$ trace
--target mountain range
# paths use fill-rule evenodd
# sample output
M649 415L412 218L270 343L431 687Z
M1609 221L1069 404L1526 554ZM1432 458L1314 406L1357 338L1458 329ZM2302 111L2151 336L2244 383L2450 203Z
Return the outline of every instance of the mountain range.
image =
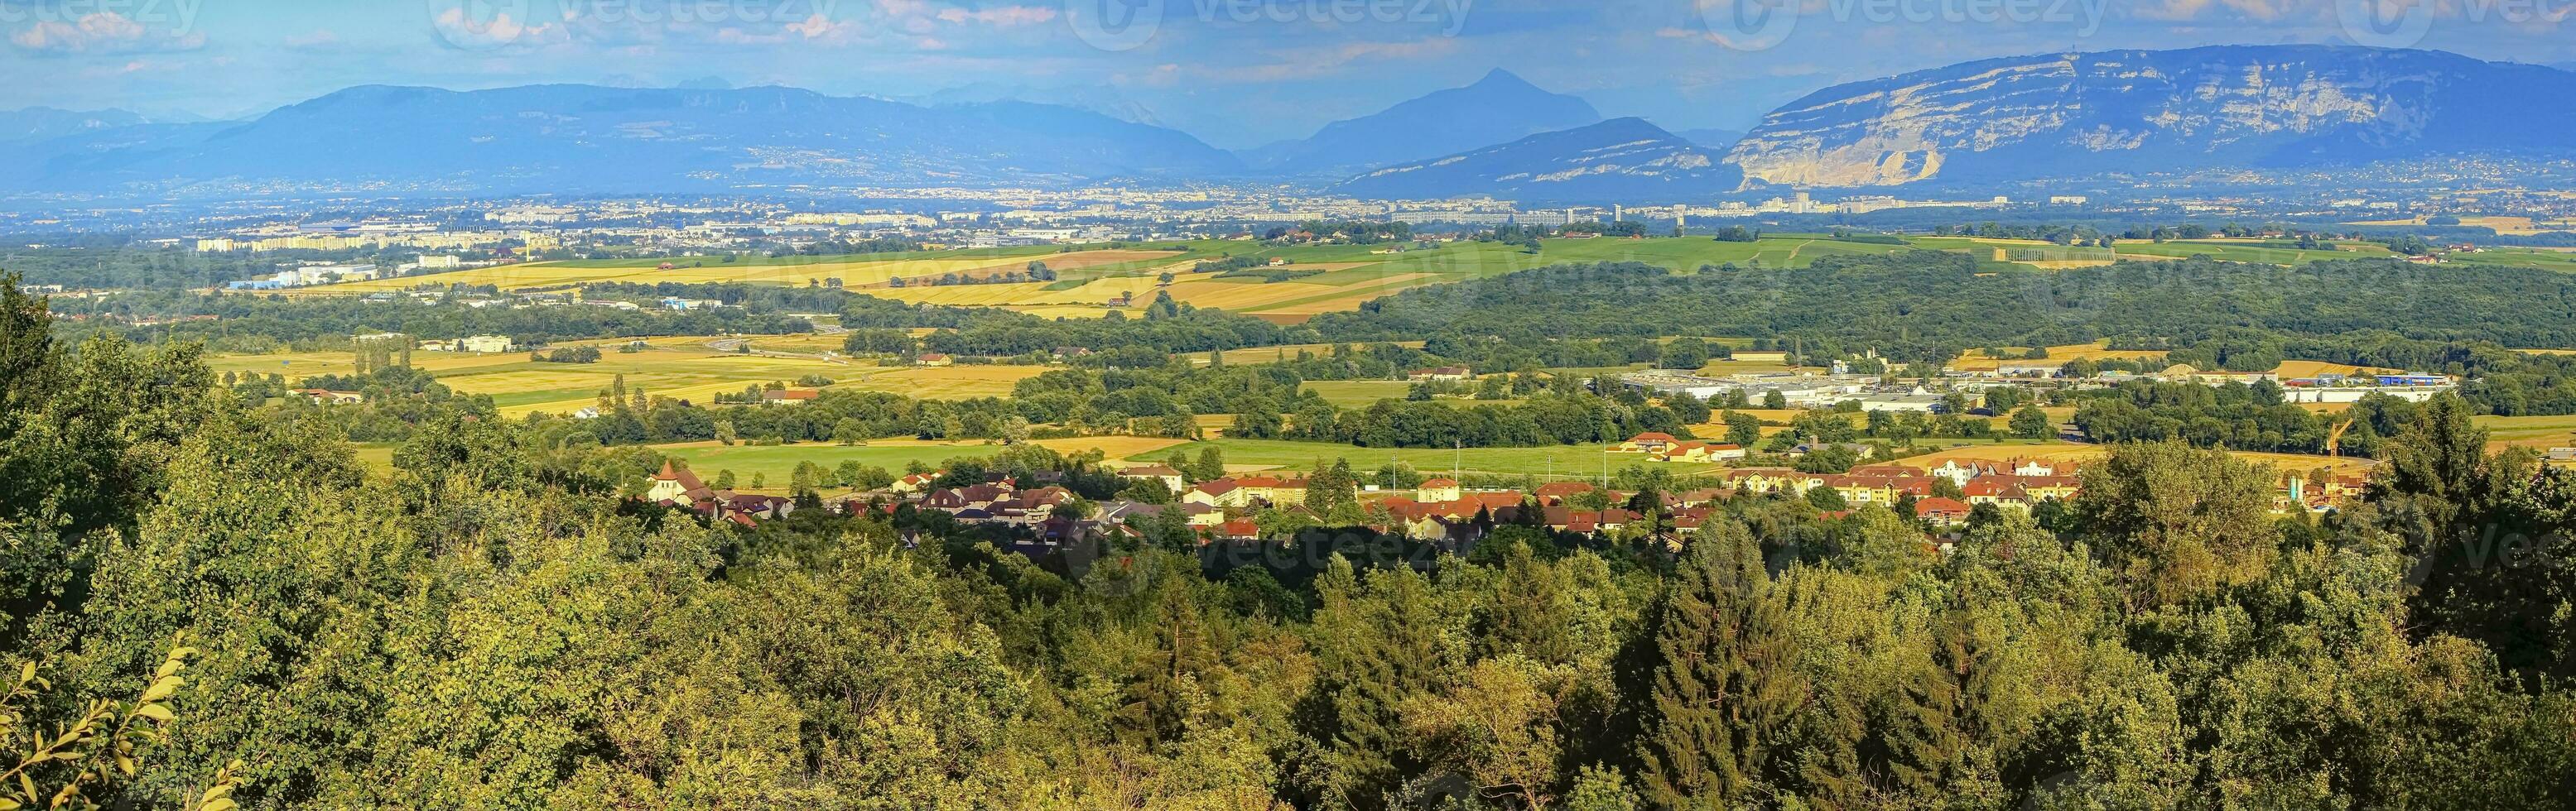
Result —
M792 88L668 89L546 85L463 92L414 87L365 86L343 90L241 123L151 130L130 126L27 144L18 160L0 166L0 188L61 191L164 190L213 187L238 190L363 189L388 191L633 193L789 188L808 184L935 185L1039 185L1099 179L1182 180L1239 175L1241 161L1186 134L1065 107L1011 101L929 107L876 99L828 96Z
M1603 120L1597 110L1582 98L1545 91L1499 68L1469 86L1437 91L1367 116L1333 122L1308 138L1265 146L1250 153L1251 163L1271 175L1342 178L1376 167L1441 157L1493 145L1539 133L1587 126Z
M1091 183L1285 182L1368 197L1416 199L1480 196L1572 203L1710 198L1733 191L1975 183L2228 168L2316 167L2443 157L2566 157L2576 149L2576 74L2548 66L2489 62L2442 52L2322 46L2230 46L2171 51L2071 53L1984 60L1822 89L1772 112L1749 132L1662 129L1634 117L1606 120L1583 98L1547 91L1505 71L1320 128L1313 136L1236 153L1218 149L1106 94L1050 97L1020 88L971 86L914 101L832 96L784 87L729 88L714 80L683 88L541 85L473 91L357 86L237 122L156 121L124 111L28 110L0 118L0 194L162 197L314 192L489 194L535 193L780 192L853 186L1060 186Z
M0 114L0 143L45 140L101 130L135 126L147 123L147 118L129 111L118 109L77 111L43 107L31 107Z
M1823 89L1772 112L1734 147L1727 158L1753 182L1802 187L1888 186L1932 180L1967 182L2223 168L2313 167L2456 155L2501 156L2567 154L2576 142L2576 74L2543 66L2489 62L2443 52L2324 46L2226 46L2183 50L2074 53L1985 60Z
M1427 161L1372 170L1332 187L1333 191L1362 199L1420 199L1479 196L1533 203L1577 203L1608 200L1642 203L1704 198L1713 189L1733 188L1740 176L1719 162L1723 155L1637 118L1618 118L1583 127L1529 136L1512 142Z

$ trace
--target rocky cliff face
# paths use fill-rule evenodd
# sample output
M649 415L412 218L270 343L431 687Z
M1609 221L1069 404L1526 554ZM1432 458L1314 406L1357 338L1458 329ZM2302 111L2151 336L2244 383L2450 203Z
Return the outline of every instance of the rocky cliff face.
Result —
M1825 89L1773 112L1731 151L1726 161L1742 169L1748 182L1821 187L1886 186L1930 180L1990 180L2243 167L2320 165L2448 154L2565 153L2568 141L2556 136L2576 120L2576 74L2538 66L2492 63L2440 52L2311 46L2242 46L2169 51L2125 51L1987 60Z
M1563 131L1537 134L1512 142L1427 161L1389 167L1362 174L1333 188L1336 193L1372 199L1430 199L1477 196L1519 200L1526 203L1657 202L1697 198L1732 187L1737 179L1711 152L1638 118L1621 118Z

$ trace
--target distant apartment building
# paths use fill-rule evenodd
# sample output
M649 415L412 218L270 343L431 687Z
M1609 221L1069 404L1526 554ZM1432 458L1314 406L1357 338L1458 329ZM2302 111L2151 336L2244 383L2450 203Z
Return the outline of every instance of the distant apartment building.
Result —
M508 336L498 335L482 335L458 339L455 343L458 351L477 353L503 353L512 351L514 344Z

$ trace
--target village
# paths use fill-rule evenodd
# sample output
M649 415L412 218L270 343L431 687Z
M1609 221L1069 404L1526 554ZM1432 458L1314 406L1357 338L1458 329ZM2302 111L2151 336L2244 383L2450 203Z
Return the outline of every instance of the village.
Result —
M1434 475L1409 488L1357 483L1337 498L1355 501L1366 517L1363 528L1464 551L1498 525L1523 525L1574 536L1611 536L1650 521L1656 538L1676 547L1731 498L1801 499L1820 506L1821 517L1834 520L1874 506L1920 522L1929 544L1944 550L1981 509L2023 514L2060 509L2083 492L2082 465L2031 457L1989 462L1950 458L1931 465L1894 462L1860 465L1841 473L1818 473L1777 466L1733 467L1714 475L1707 486L1655 494L1660 503L1639 503L1639 492L1611 489L1589 480L1551 481L1530 487L1470 486L1452 477ZM1235 473L1198 482L1168 464L1119 467L1120 479L1158 486L1171 497L1163 502L1116 500L1088 503L1044 473L1029 480L994 473L976 481L954 481L944 472L911 473L885 486L817 500L835 516L909 509L941 513L962 525L998 528L1026 539L1014 547L1037 556L1077 540L1137 535L1131 521L1177 517L1203 544L1277 539L1276 526L1323 527L1326 519L1310 508L1311 477L1292 470ZM694 514L704 520L750 528L799 510L797 499L710 488L683 463L669 461L649 481L641 500ZM2367 481L2363 474L2318 472L2281 475L2271 507L2275 514L2325 514L2360 496ZM1731 444L1688 441L1649 431L1619 444L1609 452L1646 461L1744 459L1744 450Z

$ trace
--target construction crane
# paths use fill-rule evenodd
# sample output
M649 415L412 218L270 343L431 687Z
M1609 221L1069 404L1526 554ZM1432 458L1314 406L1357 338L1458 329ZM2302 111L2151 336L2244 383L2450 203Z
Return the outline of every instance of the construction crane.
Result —
M2354 424L2354 418L2345 418L2331 427L2324 444L2326 452L2329 457L2339 457L2339 448L2341 439Z

